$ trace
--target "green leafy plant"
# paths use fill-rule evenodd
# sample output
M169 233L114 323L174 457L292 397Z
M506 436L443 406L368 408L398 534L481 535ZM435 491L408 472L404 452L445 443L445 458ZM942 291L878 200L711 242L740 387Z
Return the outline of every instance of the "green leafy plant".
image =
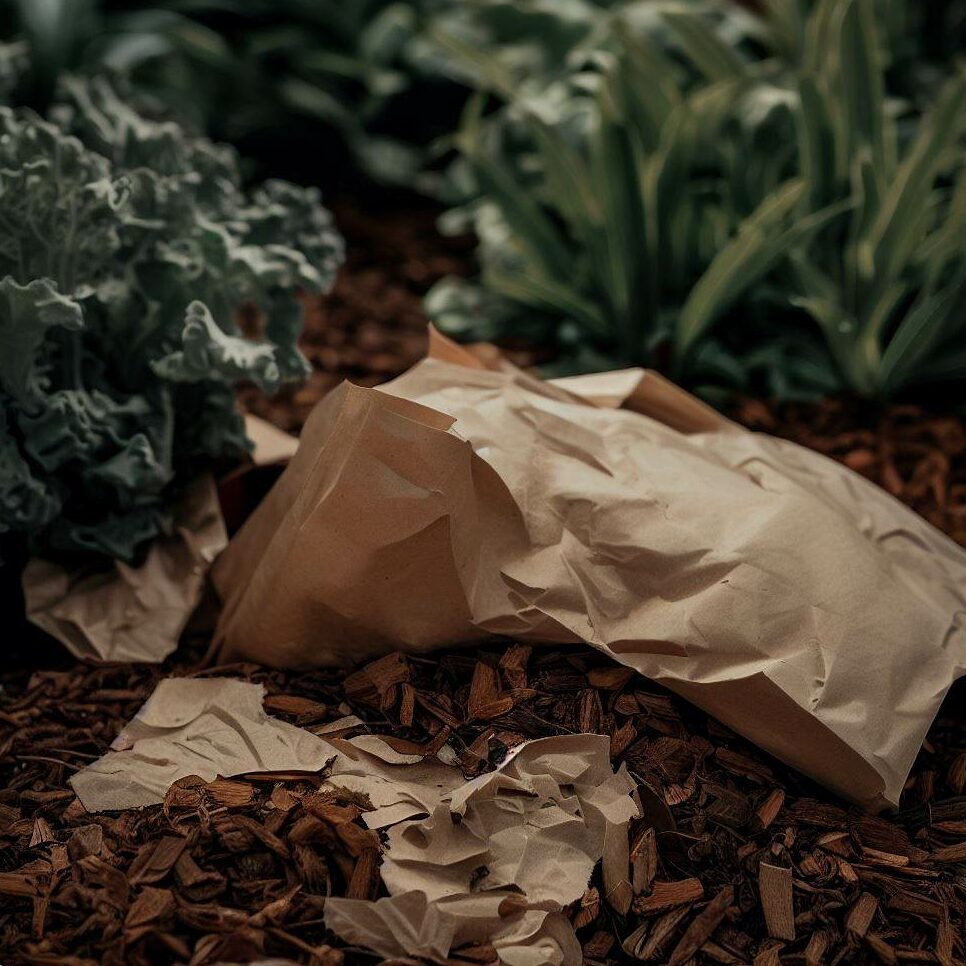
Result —
M937 92L932 107L921 117L887 95L882 41L874 0L820 0L808 19L801 70L797 73L794 106L798 135L798 163L803 189L784 230L797 239L786 251L788 266L782 277L790 308L803 310L817 325L843 385L866 396L892 396L909 385L966 378L966 144L966 71L955 72ZM684 360L734 294L748 289L747 238L740 233L717 257L681 309L675 335L679 357ZM850 212L821 232L809 229L823 206L848 204Z
M49 120L0 108L0 438L0 531L24 532L41 551L91 551L130 561L143 543L170 525L170 506L181 485L217 457L237 455L247 447L243 423L234 403L233 384L248 379L270 391L308 370L295 344L301 327L300 292L321 292L330 287L342 247L315 190L272 181L246 195L240 188L236 160L230 150L138 114L106 82L72 82ZM241 336L234 319L241 306L255 306L261 331L252 339Z
M954 72L930 113L921 119L912 103L887 95L884 38L875 24L875 0L821 0L802 13L803 46L785 58L773 23L750 28L720 4L653 3L663 29L637 29L627 10L615 22L615 41L570 78L566 92L521 99L490 62L490 88L522 118L524 149L485 123L481 100L466 114L457 145L481 189L469 212L480 239L480 282L443 281L427 298L428 312L452 333L467 338L522 335L556 343L568 368L657 362L693 383L747 386L756 375L778 396L832 391L845 386L869 395L894 393L909 383L963 375L963 186L963 76ZM772 12L802 5L771 2ZM468 210L446 216L458 225ZM463 51L479 61L486 53Z
M141 92L150 94L181 118L214 137L238 144L245 153L282 163L294 137L319 156L313 168L318 169L335 133L365 172L378 181L410 185L421 176L433 139L450 134L469 91L478 81L474 68L450 56L434 39L439 29L493 52L505 68L521 79L550 75L562 69L569 51L593 33L611 0L305 0L0 0L0 32L25 41L33 56L18 91L20 99L40 109L52 96L58 78L68 72L93 75L106 69L125 73Z

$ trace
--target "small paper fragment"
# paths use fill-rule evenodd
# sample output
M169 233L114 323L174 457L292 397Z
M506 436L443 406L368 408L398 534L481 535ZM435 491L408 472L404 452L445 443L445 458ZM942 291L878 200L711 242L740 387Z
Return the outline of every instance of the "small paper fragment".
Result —
M264 466L287 462L294 456L298 448L298 438L280 429L268 421L247 413L244 418L246 434L253 444L250 457L254 466Z
M500 961L508 966L581 966L582 956L580 945L568 920L558 912L515 905L507 909L507 894L460 896L430 902L424 893L415 891L382 898L375 902L330 898L326 900L325 917L327 928L349 943L367 948L388 959L406 959L418 957L437 963L447 962L449 951L469 943L487 942L494 948Z

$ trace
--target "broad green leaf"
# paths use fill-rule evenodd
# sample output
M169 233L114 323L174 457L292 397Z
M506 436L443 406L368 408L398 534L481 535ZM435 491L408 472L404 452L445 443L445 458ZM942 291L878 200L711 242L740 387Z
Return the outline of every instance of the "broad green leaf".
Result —
M778 247L777 242L804 194L805 186L799 179L787 183L780 191L769 197L743 222L734 238L714 259L683 305L677 326L677 350L680 358L684 357L716 318L728 307L735 296L771 269L785 253Z
M533 274L523 270L510 272L491 266L486 271L484 277L488 285L496 292L520 302L533 305L545 310L556 311L577 322L595 337L606 339L613 332L610 323L605 319L596 305L585 299L576 291L558 280L548 282Z
M883 352L880 369L880 384L893 393L904 384L915 379L917 369L941 342L946 333L947 324L953 312L961 309L966 297L966 269L959 273L958 280L935 292L923 291L915 303L908 311Z
M848 130L853 152L864 146L870 151L874 169L881 185L888 179L885 140L885 92L875 17L874 0L841 0L841 48L840 77L843 114Z
M685 53L708 81L734 80L744 78L747 74L747 65L735 49L719 39L699 17L687 11L665 10L663 14L664 18L674 31Z
M798 179L787 182L778 192L770 196L743 222L734 238L718 253L705 273L692 290L681 311L677 331L679 358L684 358L690 348L718 316L728 308L736 297L769 272L796 247L805 243L820 230L849 209L850 201L840 202L796 219L790 218L804 195L805 185Z
M799 81L799 109L796 116L799 139L800 162L801 174L806 184L810 209L816 210L832 200L835 184L835 142L834 127L824 99L814 79L809 76L802 76Z
M966 120L966 71L962 71L946 84L935 107L923 119L916 137L891 184L884 191L877 217L865 233L859 247L859 265L865 275L891 277L901 271L921 241L921 223L945 150L957 141Z

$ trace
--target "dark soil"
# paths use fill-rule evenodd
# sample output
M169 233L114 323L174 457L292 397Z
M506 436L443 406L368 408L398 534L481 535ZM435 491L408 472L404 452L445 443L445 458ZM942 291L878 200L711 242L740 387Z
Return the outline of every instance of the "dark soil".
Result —
M930 732L897 812L876 819L861 815L677 698L585 648L533 650L508 642L478 652L384 659L346 679L339 672L282 673L247 665L200 673L228 673L267 684L267 710L309 728L341 716L346 704L403 750L430 753L449 740L468 775L477 774L523 739L580 730L610 734L613 757L663 795L674 824L663 830L631 829L634 892L607 898L597 878L570 912L590 963L804 964L966 962L966 736L962 687L954 689ZM306 964L374 963L370 954L340 949L320 924L325 895L376 896L380 889L373 842L358 819L366 803L318 792L319 779L185 780L172 789L164 806L112 815L87 815L66 784L70 774L102 754L164 674L193 674L205 641L188 642L162 669L140 665L91 666L60 657L58 668L28 675L23 668L0 673L0 784L0 960L4 963L116 964L249 962L269 956ZM246 405L287 428L298 428L318 398L345 376L372 385L401 372L424 354L425 324L419 297L438 276L467 271L469 240L440 241L426 209L367 215L344 203L335 209L349 244L348 262L330 300L312 310L303 345L316 370L308 386L273 401L247 394ZM966 545L966 428L961 421L904 407L872 413L851 402L773 408L748 400L736 408L744 423L814 447L872 478ZM794 905L794 938L781 938L773 916L788 896ZM460 949L453 963L492 963L492 949ZM777 885L762 885L762 866L778 867Z

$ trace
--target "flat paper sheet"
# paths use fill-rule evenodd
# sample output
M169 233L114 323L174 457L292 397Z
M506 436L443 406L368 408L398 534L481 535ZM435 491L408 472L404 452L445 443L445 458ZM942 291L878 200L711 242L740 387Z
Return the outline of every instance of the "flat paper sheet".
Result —
M174 533L154 539L143 563L134 568L116 560L108 570L68 569L53 561L34 559L29 562L22 577L28 619L65 645L76 658L132 662L159 662L175 650L181 634L202 596L206 574L213 560L229 542L212 479L204 476L189 488L176 511Z
M379 391L343 384L319 404L304 429L300 449L280 480L219 560L213 577L225 603L218 631L222 657L293 667L357 664L396 649L420 652L500 635L535 643L588 643L689 699L767 750L844 796L871 808L894 803L943 696L966 666L966 553L891 496L845 468L791 443L741 430L668 382L647 372L636 382L620 373L612 390L597 376L590 396L611 404L626 394L624 409L603 408L581 399L579 384L562 387L540 382L504 364L497 371L436 339L437 354Z

